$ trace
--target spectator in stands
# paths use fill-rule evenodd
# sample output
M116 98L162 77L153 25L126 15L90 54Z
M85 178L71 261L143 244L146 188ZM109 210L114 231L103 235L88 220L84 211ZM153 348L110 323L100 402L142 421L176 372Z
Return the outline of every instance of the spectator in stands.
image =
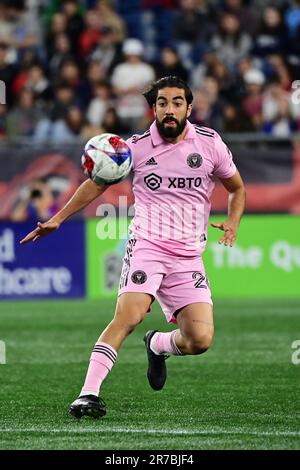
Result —
M84 83L85 90L84 95L85 93L85 104L84 109L87 110L89 106L90 101L94 98L94 90L95 86L100 82L108 82L107 75L101 62L95 60L91 60L87 62L87 66L85 76L85 85Z
M91 125L96 126L102 126L104 116L107 109L112 106L113 102L112 99L111 88L109 84L105 81L99 81L94 84L93 89L94 97L90 102L86 114L87 120Z
M79 104L84 108L86 104L87 95L89 94L89 90L84 76L81 72L79 65L75 61L71 59L72 60L67 60L62 63L59 73L59 79L69 84L72 88Z
M43 68L38 62L29 68L28 73L27 80L25 84L26 88L32 90L34 94L36 101L41 107L41 108L45 108L47 104L52 97L49 81L46 76Z
M35 180L26 187L21 189L20 198L12 213L11 218L12 221L20 222L28 220L45 221L54 215L59 209L54 197L51 189L45 180Z
M130 128L123 123L120 119L115 109L116 108L111 107L107 108L104 114L102 122L102 126L104 130L104 132L107 132L127 137L130 132Z
M277 54L273 54L267 57L267 64L268 64L270 68L270 72L269 72L272 78L274 77L280 81L281 85L282 88L287 91L290 91L292 82L292 79L290 73L286 64L285 61L281 55Z
M136 132L141 131L141 122L146 112L146 103L141 93L145 86L155 78L154 68L143 61L143 46L140 40L134 39L127 39L123 45L123 52L125 56L125 62L118 65L115 69L111 80L117 99L117 107L119 116L123 122Z
M213 68L219 61L217 56L214 51L208 49L203 55L200 59L198 64L193 69L190 74L191 80L192 88L196 89L200 87L205 76L209 75Z
M80 36L79 41L79 50L81 58L88 56L94 49L97 45L102 36L101 31L103 24L101 17L98 13L96 9L91 10L87 11L84 17L84 29Z
M260 25L258 29L254 44L253 54L261 58L265 58L268 55L275 53L283 54L287 47L287 29L281 14L280 10L272 6L268 6L263 12L263 14Z
M66 32L70 40L71 45L73 54L76 55L79 49L79 39L84 28L84 24L83 15L81 9L80 4L78 0L61 0L61 12L65 15L66 19Z
M212 127L217 129L217 130L221 129L222 109L223 108L224 100L220 94L220 89L219 84L214 77L207 76L203 80L201 88L200 88L205 94L209 103L211 111L211 119Z
M252 69L245 73L244 78L246 89L246 95L242 101L242 106L243 112L247 115L255 129L259 131L262 129L263 120L262 115L263 89L265 82L265 76L260 70L256 69Z
M188 77L188 73L186 69L183 65L179 57L175 48L171 47L166 47L161 50L160 62L157 67L156 73L156 77L159 78L166 76L172 76L176 75L185 81L187 81Z
M246 72L254 68L255 68L254 62L252 57L248 56L244 56L246 57L241 58L237 65L237 72L236 70L238 80L244 80L244 76Z
M238 18L231 14L224 14L220 20L218 32L213 37L211 41L211 46L216 53L219 59L224 62L231 72L242 57L247 56L252 46L252 42L251 38L248 34L241 31L240 24Z
M263 128L265 132L278 137L288 137L295 128L297 123L293 119L293 109L290 94L283 89L279 80L274 79L272 82L267 85L263 98L262 108L263 120Z
M77 138L82 137L82 133L85 125L86 124L83 112L79 106L75 105L71 105L66 111L65 116L52 121L46 118L40 121L35 130L33 138L35 142L49 141L49 142L58 144L71 143Z
M214 106L219 100L219 84L217 80L213 77L209 76L207 76L203 79L201 89L206 93L209 103Z
M12 107L8 114L7 119L7 128L9 137L13 137L14 138L19 136L28 137L33 137L37 123L45 116L41 109L36 103L33 91L29 89L23 88L19 94L17 104Z
M6 87L6 101L9 106L11 106L13 99L12 90L11 88L14 77L16 72L15 67L11 64L8 63L7 58L7 52L8 48L6 43L2 42L0 42L0 80L1 80L5 83Z
M86 72L88 83L89 81L90 86L92 86L98 82L101 81L105 81L106 77L106 74L102 63L98 61L94 60L90 60L87 65L87 72Z
M78 98L76 96L72 87L67 82L63 81L58 81L54 87L54 99L49 108L49 112L43 118L39 120L37 124L34 132L33 137L36 142L52 139L53 129L53 123L56 122L64 121L68 114L69 109L74 106L77 106L78 102Z
M222 117L222 131L225 132L231 133L254 132L256 129L248 115L244 111L238 103L226 103L223 108Z
M85 123L84 115L80 107L74 105L69 108L66 114L65 119L61 119L54 121L52 126L51 133L52 141L55 143L64 143L68 142L72 143L76 137L81 137L82 130Z
M154 79L153 63L161 62L157 69L157 76L175 74L190 82L193 89L199 91L198 110L199 122L212 122L218 130L221 121L214 118L223 113L223 128L261 130L270 120L260 118L263 86L268 90L268 81L279 80L282 89L290 96L292 82L300 77L300 0L219 0L42 0L0 0L0 80L5 81L7 105L1 112L1 134L32 136L35 140L52 134L53 121L65 122L70 107L79 106L84 114L81 120L85 135L103 128L100 124L107 109L116 105L121 121L115 126L137 132L143 131L153 117L150 110L145 108L140 93L148 81ZM34 93L33 110L25 106L30 97L25 98L18 119L15 112L20 107L19 98L24 88L30 88ZM99 82L108 82L116 94L114 102L103 100L101 87L96 91ZM253 68L264 73L264 83L251 83L242 78L249 72L253 79ZM299 121L298 106L292 105L291 129ZM56 87L57 80L68 82L59 91ZM28 123L37 115L41 116L36 125ZM285 100L282 93L281 109L284 118ZM45 116L40 107L46 105L50 112ZM126 39L126 35L134 38L135 46ZM108 121L114 121L113 113L108 112ZM22 124L19 133L15 122ZM144 43L138 43L137 38L143 39ZM135 52L127 53L130 46ZM238 123L244 118L245 126ZM277 128L272 121L272 131ZM149 65L148 58L155 59ZM5 108L8 114L4 119Z
M61 12L55 13L50 21L49 27L46 31L45 36L45 46L47 54L48 59L54 55L55 51L55 45L56 39L58 35L64 34L69 38L67 34L67 19L66 15Z
M98 0L96 4L96 13L101 19L102 28L110 29L114 32L116 43L122 43L126 36L126 26L124 21L120 15L119 16L113 7L112 1L108 0Z
M59 78L64 81L68 83L74 90L76 92L78 91L78 87L80 82L81 82L81 75L80 70L78 65L74 60L70 59L68 59L62 63L59 73Z
M207 127L219 129L220 125L221 113L216 113L214 108L204 88L201 89L195 91L194 94L193 109L191 117L191 121L196 124Z
M212 77L217 81L219 88L219 95L225 99L228 99L231 94L235 92L235 81L233 75L228 68L225 63L217 59L217 60L212 63L210 67L208 67L207 74Z
M28 49L39 50L40 30L40 24L30 10L26 9L24 0L4 0L2 10L2 20L0 20L0 40L6 43L9 47L10 62L15 63L20 61L24 51Z
M195 57L204 52L203 46L208 43L215 29L214 22L215 24L214 11L210 3L210 2L203 0L199 2L196 0L180 0L179 4L180 8L174 20L174 38L177 43L179 55L181 58L185 67L189 70L191 70L195 61Z
M63 64L63 63L74 60L73 54L72 53L70 40L66 33L58 33L54 39L53 47L51 55L49 58L48 66L50 74L50 78L55 80L56 79Z
M258 24L258 16L255 10L245 5L246 2L242 0L224 0L224 11L237 17L242 31L247 33L253 37L256 35Z
M237 65L235 72L235 83L234 98L237 100L241 99L246 93L246 89L245 87L246 85L244 79L246 72L255 68L255 66L253 58L249 56L246 56L241 59Z
M74 105L78 104L78 100L75 95L73 87L69 85L69 83L65 81L59 81L55 84L54 91L54 100L50 112L50 116L52 120L64 119L69 108Z
M101 30L101 37L98 42L98 44L89 57L90 60L96 61L100 63L103 68L108 78L111 75L115 67L123 60L122 49L122 44L118 42L117 35L113 29L109 27L103 27Z

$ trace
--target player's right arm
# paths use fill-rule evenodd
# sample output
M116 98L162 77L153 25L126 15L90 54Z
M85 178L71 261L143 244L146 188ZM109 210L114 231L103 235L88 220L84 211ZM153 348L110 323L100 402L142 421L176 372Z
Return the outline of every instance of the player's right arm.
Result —
M62 209L50 219L44 223L38 222L37 227L31 232L26 235L20 242L22 244L32 241L36 241L40 237L47 235L58 229L63 222L77 212L82 209L99 196L104 193L108 186L106 185L100 186L93 182L92 180L88 179L81 184L70 199Z

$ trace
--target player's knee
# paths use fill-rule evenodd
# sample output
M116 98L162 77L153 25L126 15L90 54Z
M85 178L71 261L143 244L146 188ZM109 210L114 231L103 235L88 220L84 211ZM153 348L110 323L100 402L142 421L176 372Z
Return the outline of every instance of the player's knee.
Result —
M129 335L135 328L143 319L145 314L138 304L127 305L119 304L117 307L115 315L115 319L126 332Z
M200 336L192 338L189 340L188 345L190 353L194 355L201 354L207 351L211 345L212 343L213 338L213 334L209 333L207 333Z

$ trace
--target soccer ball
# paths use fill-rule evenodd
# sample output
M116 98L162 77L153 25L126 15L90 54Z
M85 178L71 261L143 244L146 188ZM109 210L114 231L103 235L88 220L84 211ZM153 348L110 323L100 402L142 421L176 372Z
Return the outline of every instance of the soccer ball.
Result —
M92 179L98 185L118 183L127 177L132 167L132 158L131 151L126 142L117 135L108 133L104 133L93 137L86 144L84 148L84 152L81 159L82 165L85 175Z

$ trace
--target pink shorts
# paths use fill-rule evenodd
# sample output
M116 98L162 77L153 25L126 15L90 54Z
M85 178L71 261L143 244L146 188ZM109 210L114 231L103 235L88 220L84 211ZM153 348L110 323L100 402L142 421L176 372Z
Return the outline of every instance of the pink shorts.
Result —
M139 240L132 238L127 241L120 281L119 291L118 295L128 292L137 292L150 294L157 299L165 315L168 322L177 323L176 317L181 309L190 304L201 302L212 304L211 293L209 283L205 271L202 259L199 256L186 258L173 256L164 252L157 250L154 245L146 240Z

